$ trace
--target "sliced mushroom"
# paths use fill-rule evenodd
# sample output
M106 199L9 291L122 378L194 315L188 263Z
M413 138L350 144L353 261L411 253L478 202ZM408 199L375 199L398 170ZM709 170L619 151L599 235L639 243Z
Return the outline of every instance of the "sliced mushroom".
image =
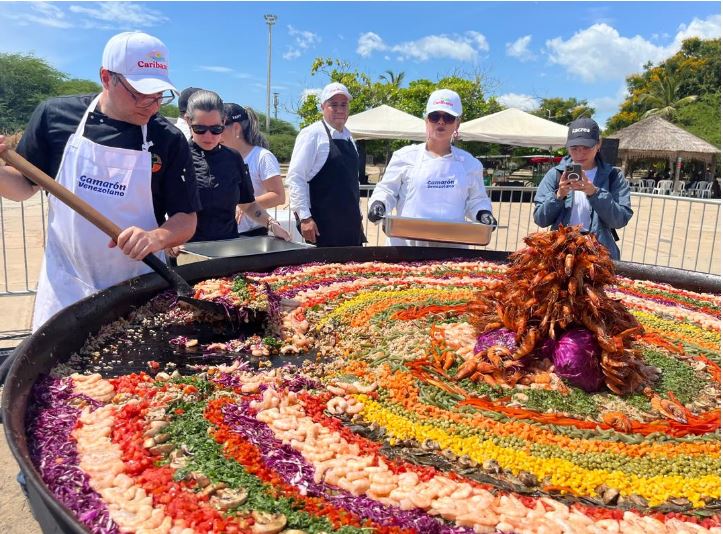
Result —
M189 461L189 457L184 454L181 450L177 449L170 453L169 458L170 462L168 466L174 469L179 469L183 468L187 466Z
M538 485L538 481L537 477L533 474L523 470L519 472L517 477L525 486L529 487L533 487Z
M264 512L253 511L252 516L255 522L251 529L254 534L277 534L283 530L287 522L287 520L284 514L272 514Z
M205 487L198 495L202 497L210 496L222 489L226 488L226 484L222 482L210 484Z
M496 474L500 473L501 469L500 466L496 460L491 459L485 461L482 465L483 470L489 473Z
M211 497L210 502L217 509L225 511L243 504L247 500L248 492L243 488L233 489L225 488L218 491ZM285 524L285 517L284 519L284 526Z
M205 475L201 473L196 472L192 472L191 476L196 482L199 487L205 487L209 485L210 483L210 479Z
M164 444L159 444L149 448L149 452L155 455L164 455L170 453L176 447L171 443L162 443Z

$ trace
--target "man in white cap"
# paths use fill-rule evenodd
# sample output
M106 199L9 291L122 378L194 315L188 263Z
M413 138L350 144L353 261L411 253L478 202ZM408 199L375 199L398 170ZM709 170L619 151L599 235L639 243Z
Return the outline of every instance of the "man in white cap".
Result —
M100 73L102 94L53 98L39 105L34 112L17 148L17 152L108 217L123 229L116 242L110 242L105 234L54 197L50 197L47 244L38 284L33 325L34 331L59 310L102 289L149 271L148 267L140 261L146 256L183 243L193 235L200 206L189 146L183 134L158 114L161 105L173 100L176 90L169 78L168 49L159 39L141 32L125 32L112 37L105 46ZM0 167L0 195L19 202L29 198L40 189L10 166ZM0 157L7 148L4 137L0 136Z
M362 217L359 207L358 154L350 132L345 126L349 113L350 93L343 84L335 82L327 85L321 92L320 101L323 116L321 120L301 130L296 139L287 175L291 210L295 213L300 226L300 231L305 240L318 246L359 246L365 241L362 226Z
M424 114L427 137L426 143L406 146L394 152L382 180L377 185L371 197L368 217L371 222L377 223L388 213L395 209L398 216L448 222L465 222L465 217L496 228L497 222L492 214L492 206L483 182L483 168L480 162L469 153L452 145L457 135L463 109L461 99L455 91L440 88L430 94ZM388 244L396 246L450 246L446 243L397 238L389 238Z

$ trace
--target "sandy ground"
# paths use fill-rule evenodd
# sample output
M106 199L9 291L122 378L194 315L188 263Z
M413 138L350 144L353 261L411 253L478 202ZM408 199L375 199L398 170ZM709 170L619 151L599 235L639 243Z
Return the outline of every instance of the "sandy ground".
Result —
M721 270L720 245L721 238L720 203L693 203L668 197L660 198L633 196L634 217L620 234L623 260L647 263L720 274ZM0 297L0 347L14 347L18 341L2 339L3 335L28 331L30 327L34 296L21 294L35 288L42 255L44 238L43 225L47 203L37 195L23 205L0 199L0 293L6 293ZM40 531L30 512L29 507L15 480L18 468L9 451L3 434L0 441L0 534L34 534ZM532 203L495 202L493 210L501 226L493 235L492 241L486 248L493 250L515 250L520 247L524 236L539 229L532 220ZM386 237L379 227L366 223L366 233L370 245L384 245ZM371 178L374 182L379 173L371 168ZM362 211L366 213L366 199L362 199Z

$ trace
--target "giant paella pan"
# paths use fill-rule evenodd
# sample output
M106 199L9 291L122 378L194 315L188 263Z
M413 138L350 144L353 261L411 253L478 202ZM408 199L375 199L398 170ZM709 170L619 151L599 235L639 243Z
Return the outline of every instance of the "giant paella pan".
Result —
M158 278L150 274L114 287L62 311L22 346L6 381L2 408L10 447L26 475L31 506L45 532L287 532L719 532L720 518L720 278L609 261L590 238L565 231L529 236L528 247L512 255L471 250L395 248L313 249L194 263L179 271L196 284L197 296L228 304L229 317L201 317L173 301Z

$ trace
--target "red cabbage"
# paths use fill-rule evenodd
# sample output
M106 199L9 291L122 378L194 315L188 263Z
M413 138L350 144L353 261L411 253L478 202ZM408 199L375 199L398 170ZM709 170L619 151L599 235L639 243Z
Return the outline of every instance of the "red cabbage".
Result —
M594 336L588 329L577 328L566 331L560 338L554 350L553 361L556 374L573 385L580 388L589 393L598 391L603 387L604 377L600 363L600 348L596 341Z
M498 329L492 330L483 334L478 337L475 345L474 352L476 354L482 351L486 351L490 346L499 345L505 347L512 352L517 351L517 345L514 332L511 331L503 327Z

